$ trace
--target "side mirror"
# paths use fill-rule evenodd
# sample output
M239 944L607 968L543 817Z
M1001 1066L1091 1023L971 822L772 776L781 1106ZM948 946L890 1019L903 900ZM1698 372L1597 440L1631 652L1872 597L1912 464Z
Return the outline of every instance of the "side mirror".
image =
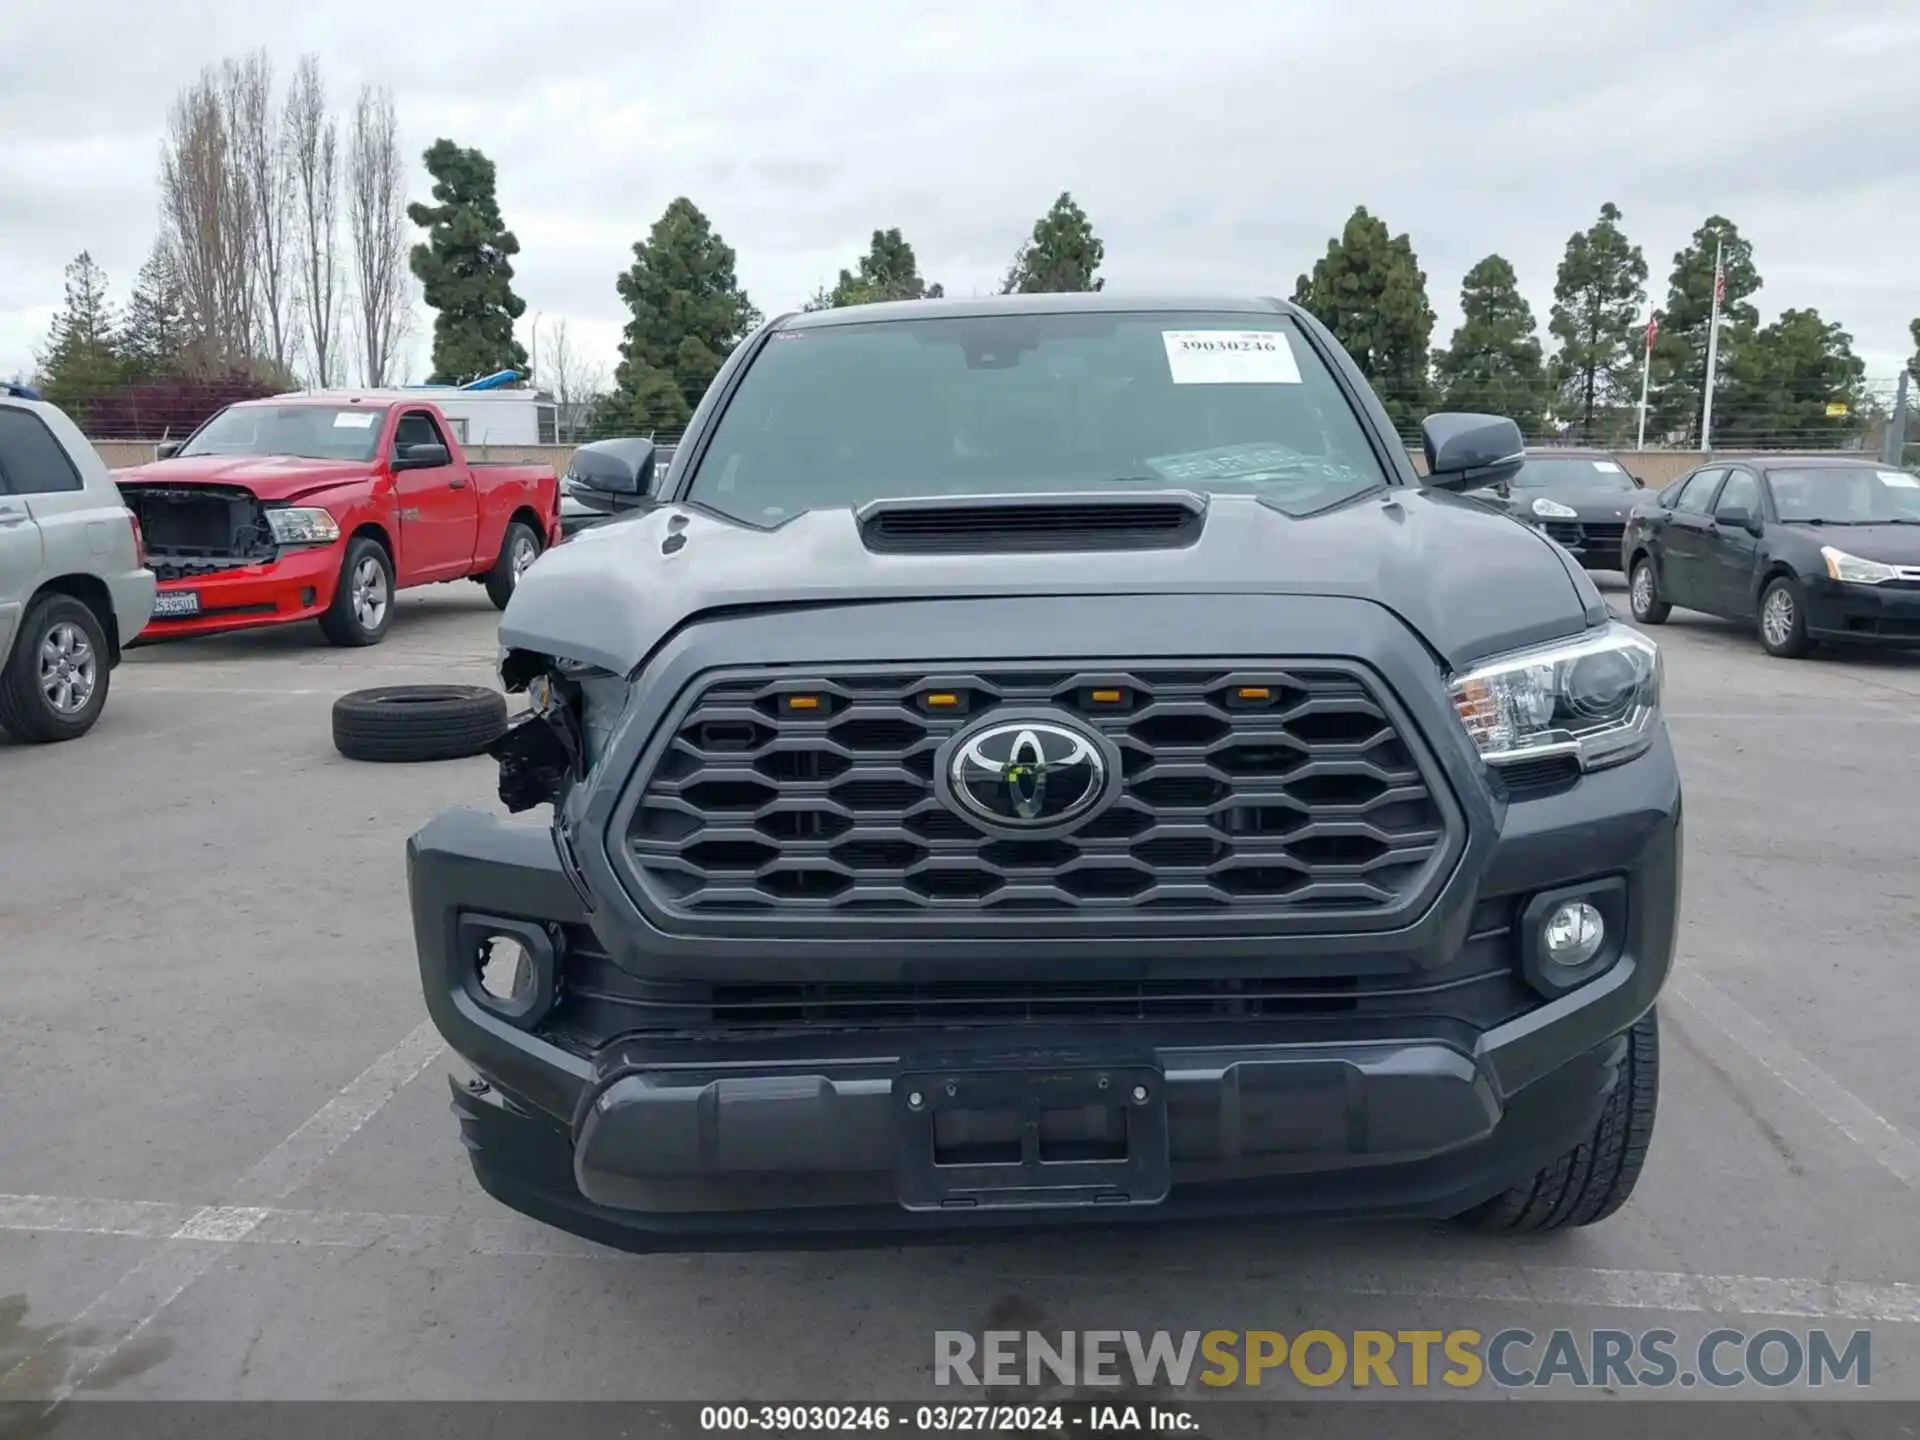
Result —
M643 437L595 442L579 447L573 454L567 477L573 487L607 496L634 499L645 498L652 493L657 465L657 451L652 441Z
M169 441L158 444L155 449L155 460L166 460L176 457L184 442L178 441Z
M1715 519L1718 524L1725 527L1743 529L1757 537L1762 533L1763 527L1761 519L1755 512L1746 507L1734 506L1716 512Z
M445 445L434 443L419 443L400 447L393 463L394 469L411 469L440 467L450 463L450 453Z
M1511 419L1486 414L1444 413L1427 417L1420 425L1429 486L1456 491L1503 485L1521 470L1525 456L1525 445L1518 427Z

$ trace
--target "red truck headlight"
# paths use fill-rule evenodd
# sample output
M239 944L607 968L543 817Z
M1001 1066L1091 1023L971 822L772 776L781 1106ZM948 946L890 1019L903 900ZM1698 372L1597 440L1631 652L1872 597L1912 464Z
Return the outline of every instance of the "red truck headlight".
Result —
M340 528L335 518L324 508L303 507L270 508L265 512L275 543L282 545L310 545L331 543L340 537Z

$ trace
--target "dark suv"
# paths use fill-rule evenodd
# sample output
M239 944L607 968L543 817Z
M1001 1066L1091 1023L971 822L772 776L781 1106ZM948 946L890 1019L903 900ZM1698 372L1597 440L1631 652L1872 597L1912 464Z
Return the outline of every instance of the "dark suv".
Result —
M1510 421L1454 414L1426 421L1424 484L1359 371L1320 324L1282 301L1153 300L1098 294L864 306L774 319L729 358L659 482L639 448L624 453L652 507L574 538L526 575L501 623L503 679L530 707L495 750L508 809L553 805L550 829L458 810L434 819L408 846L419 963L431 1016L473 1074L453 1087L467 1153L484 1188L525 1213L612 1244L639 1248L1254 1213L1462 1216L1496 1229L1537 1230L1600 1220L1631 1194L1653 1129L1658 1059L1654 1003L1671 966L1680 883L1681 789L1660 712L1661 663L1652 642L1616 622L1575 560L1536 531L1457 493L1511 476L1522 445Z

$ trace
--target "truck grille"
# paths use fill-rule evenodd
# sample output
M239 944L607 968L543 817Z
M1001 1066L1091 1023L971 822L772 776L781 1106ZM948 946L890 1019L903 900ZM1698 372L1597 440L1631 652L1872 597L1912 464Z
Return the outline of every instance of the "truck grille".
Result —
M262 506L253 494L237 487L122 484L122 499L140 523L148 564L159 580L181 579L273 560L278 552Z
M807 912L844 915L1247 912L1381 914L1399 909L1424 886L1449 849L1448 816L1404 735L1356 672L1200 661L1189 669L1086 670L1001 668L977 672L770 673L709 683L678 709L628 822L629 853L644 887L666 908L706 917ZM1075 715L1114 742L1123 763L1114 803L1070 835L1016 840L986 836L935 796L935 756L948 737L998 708L1050 706ZM794 694L813 698L805 710L791 706Z

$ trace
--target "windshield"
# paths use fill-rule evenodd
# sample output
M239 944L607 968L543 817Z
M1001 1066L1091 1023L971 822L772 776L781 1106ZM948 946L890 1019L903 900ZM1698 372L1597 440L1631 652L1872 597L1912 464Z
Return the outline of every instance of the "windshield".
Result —
M1768 479L1779 516L1782 522L1849 524L1920 522L1920 478L1906 472L1867 465L1839 465L1815 468L1769 470Z
M1509 483L1511 487L1553 492L1631 492L1637 488L1631 478L1618 463L1604 458L1530 458L1525 461L1521 470Z
M372 460L387 406L233 405L212 419L177 453L182 456L280 456L347 461Z
M1079 312L879 321L777 332L755 358L721 417L687 499L751 524L774 524L806 510L859 506L879 498L1080 491L1123 485L1259 495L1289 514L1308 513L1384 486L1388 479L1346 397L1290 320L1276 315Z

